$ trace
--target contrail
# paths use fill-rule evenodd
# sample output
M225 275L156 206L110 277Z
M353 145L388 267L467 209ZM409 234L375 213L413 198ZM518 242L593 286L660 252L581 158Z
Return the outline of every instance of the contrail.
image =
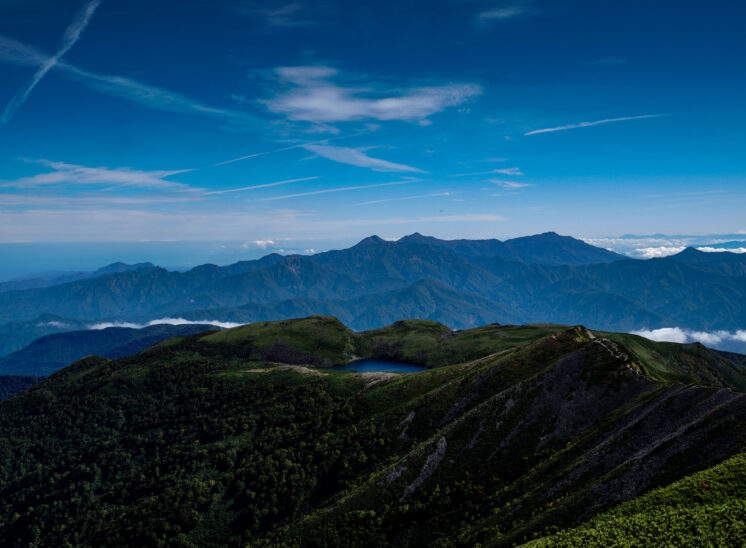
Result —
M330 189L301 193L264 198L259 201L270 201L314 195L339 192L356 190L380 187L387 186L409 184L417 181L415 180L408 180L406 181L398 181L390 182L359 186L354 186Z
M215 191L205 192L204 195L210 195L230 193L257 189L270 187L292 183L318 179L318 176L312 176L303 178L287 180L276 182L257 185L232 189Z
M588 122L583 122L561 126L534 130L523 134L524 136L561 131L579 128L590 127L604 124L627 121L661 117L668 116L668 114L652 114L650 115L644 115L605 119Z
M229 164L256 157L294 149L301 148L311 145L320 144L338 140L346 139L370 133L370 131L363 131L348 135L323 139L306 143L298 144L271 150L256 153L213 164L211 167L216 167Z
M93 14L100 4L102 0L92 0L85 5L78 13L75 18L65 31L59 50L51 57L45 60L39 67L29 82L16 93L7 106L0 118L0 125L3 125L11 119L17 110L26 100L30 93L46 74L49 70L53 68L57 63L70 49L78 40L89 22Z

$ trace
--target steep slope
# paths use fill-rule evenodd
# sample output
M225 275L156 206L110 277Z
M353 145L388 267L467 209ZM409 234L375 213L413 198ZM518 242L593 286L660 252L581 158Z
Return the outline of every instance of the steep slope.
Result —
M576 265L612 262L628 258L612 251L593 246L582 241L568 236L561 236L554 232L548 232L542 234L511 239L505 242L506 247L517 257L525 263L536 264Z
M185 272L171 272L159 267L130 270L44 288L0 293L0 321L27 321L43 313L56 314L62 316L84 318L91 320L113 318L132 318L142 314L152 314L156 309L196 291L200 287L225 277L234 276L272 267L278 261L278 256L271 255L255 261L244 261L222 268L215 265L202 265Z
M665 485L741 452L746 440L746 395L729 389L656 382L641 374L642 360L622 344L580 327L492 325L456 333L431 320L403 321L375 331L355 333L333 318L312 317L301 320L259 323L228 330L164 341L139 355L116 360L88 357L0 404L0 543L7 545L239 545L342 546L474 545L479 542L512 545L573 525L659 485ZM341 372L331 367L355 357L390 357L425 364L431 370L410 375ZM670 360L658 369L683 375L682 360ZM722 363L705 351L698 358L716 370Z
M640 545L707 546L736 546L746 544L746 498L746 453L742 453L718 465L656 490L595 517L581 527L565 531L531 543L531 547L571 547L582 546L595 547Z
M117 358L138 353L165 339L175 337L188 335L218 328L208 325L170 325L160 324L139 329L120 327L112 327L104 329L73 331L43 336L22 349L0 359L0 375L48 375L86 356L93 354L109 358Z
M611 251L593 246L575 238L557 235L554 231L541 234L511 239L504 241L494 239L482 240L442 240L417 233L401 238L399 242L423 244L447 250L453 253L470 258L498 258L502 260L534 264L574 265L613 262L627 257Z
M498 257L504 260L522 262L522 259L503 242L496 239L474 240L463 239L453 240L443 240L429 236L425 236L417 232L410 235L405 236L398 240L401 243L408 243L426 245L447 250L451 252L471 259L476 258L487 258Z
M363 284L369 284L379 280L401 280L411 283L427 278L443 283L457 290L483 296L489 298L493 293L492 289L499 280L492 274L461 256L446 250L434 248L428 245L403 241L389 242L374 236L366 239L349 249L330 251L313 256L312 260L338 272L346 273L354 277Z
M262 320L276 320L314 315L334 315L355 330L373 329L390 324L402 317L435 320L457 330L492 322L509 323L522 323L523 318L518 312L479 296L456 291L446 285L426 278L404 288L392 291L362 295L355 299L326 301L317 299L299 298L276 302L192 311L179 311L174 315L196 321L217 317L224 321L247 323Z

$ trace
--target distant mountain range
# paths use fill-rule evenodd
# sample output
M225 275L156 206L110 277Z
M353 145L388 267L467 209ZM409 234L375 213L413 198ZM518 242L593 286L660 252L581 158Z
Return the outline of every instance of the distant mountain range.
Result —
M0 292L0 322L15 322L0 326L0 348L18 350L21 339L30 342L27 332L51 321L70 324L72 329L99 320L123 320L145 322L159 318L179 316L195 321L227 321L244 322L307 316L311 314L333 314L357 330L380 327L405 316L436 320L454 328L467 328L490 322L509 324L536 322L582 323L596 329L628 331L644 328L681 327L698 330L734 330L746 327L746 255L701 252L693 249L662 259L636 260L552 232L510 240L441 240L416 233L393 242L372 236L349 248L308 256L271 254L257 260L243 261L227 266L203 265L184 272L173 272L147 264L47 287ZM61 319L43 321L47 313Z
M148 262L129 265L121 262L116 262L92 272L75 272L43 274L31 277L25 277L0 283L0 292L47 287L75 281L94 278L110 274L119 273L144 268L153 267L154 265Z
M209 325L196 324L180 325L170 325L160 324L139 329L120 327L112 327L104 329L83 330L52 334L40 337L24 348L0 359L0 375L32 375L43 376L48 375L69 364L90 355L95 355L107 358L118 358L136 354L165 339L189 335L217 328Z

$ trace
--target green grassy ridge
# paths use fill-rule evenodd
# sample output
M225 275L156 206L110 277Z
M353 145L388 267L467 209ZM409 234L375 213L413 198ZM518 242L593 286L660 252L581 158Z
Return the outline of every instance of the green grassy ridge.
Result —
M542 425L553 415L542 414L531 419L531 426L519 434L509 453L499 457L500 465L490 464L490 451L517 425L529 417L531 408L541 404L534 383L549 375L555 361L586 347L597 356L578 373L578 393L583 394L582 386L604 388L595 405L612 398L630 382L649 386L646 397L663 402L674 395L663 385L648 384L593 342L587 330L573 327L558 335L545 337L526 347L499 357L457 366L464 374L460 382L450 382L397 409L399 422L410 412L416 413L406 430L413 444L407 454L327 509L319 509L286 535L266 540L271 545L286 542L290 545L318 546L343 544L355 534L360 538L376 538L379 545L420 545L427 542L442 545L472 545L494 541L500 546L510 546L536 534L545 534L572 523L591 506L603 508L606 503L593 494L596 489L614 485L618 473L608 468L597 478L592 468L565 489L548 498L544 492L561 483L605 438L608 432L633 421L643 402L634 399L602 417L595 427L535 451L536 441L543 437ZM488 397L505 389L518 395L501 431L482 434L487 448L466 450L496 407ZM403 502L400 498L405 486L415 481L440 437L448 437L447 458L459 463L457 469L444 464L416 493ZM455 403L463 401L478 378L485 392L461 408L452 423L442 424L442 418ZM619 435L605 450L615 452L617 446L632 458L637 442ZM392 485L386 478L404 462L408 466ZM673 466L673 470L697 469L696 459ZM702 440L719 439L725 432L714 427ZM680 385L674 392L685 397L690 390ZM455 511L461 516L458 526L451 519ZM727 413L720 413L717 422L728 421ZM744 438L743 421L736 434ZM378 393L386 392L390 387L382 386ZM669 414L678 418L679 413L672 410ZM524 383L524 389L512 388ZM662 478L668 472L657 472Z
M618 546L622 547L662 545L687 547L712 546L733 546L746 544L746 453L741 453L717 465L682 479L670 485L656 489L599 515L577 528L561 531L551 536L528 543L532 548L590 546Z
M527 344L539 337L565 330L567 326L545 325L505 326L494 324L467 330L453 331L436 321L411 319L403 320L383 328L355 333L333 316L311 316L307 318L253 323L186 340L197 352L238 356L249 360L260 361L276 355L275 361L328 367L344 364L355 358L369 358L388 359L421 365L429 368L470 361L491 354ZM293 350L283 356L283 350ZM168 345L174 342L163 342Z
M568 330L568 326L552 324L503 325L493 324L466 330L453 331L436 321L410 319L397 322L384 328L355 333L333 316L311 316L300 319L253 323L189 340L193 343L207 343L211 349L192 344L194 350L205 354L214 353L256 361L266 360L326 367L342 365L356 358L388 359L421 365L429 368L470 361L492 354L527 345L539 338ZM651 380L727 387L746 392L746 372L719 354L701 345L656 342L635 335L592 331L595 335L616 342L632 359L631 365Z
M609 401L630 383L637 387L650 385L593 340L593 334L580 326L491 326L452 333L436 323L410 320L373 332L353 333L332 317L313 317L285 322L269 322L162 342L139 355L113 360L90 357L60 371L42 383L0 405L0 543L8 546L134 544L161 546L277 545L420 545L428 539L447 545L472 544L496 537L520 539L568 522L569 505L561 516L548 511L539 493L547 482L571 469L596 439L637 409L632 405L580 434L571 432L537 450L537 441L556 425L546 412L530 415L541 397L541 382L555 385L569 356L583 357L574 375L576 402L589 390L593 406ZM381 379L331 368L338 348L346 358L367 352L365 344L381 339L406 355L418 355L430 340L430 371ZM441 435L449 438L446 458L438 472L402 503L401 489L414 481ZM293 369L265 358L263 351L279 341L303 359L310 355L321 368ZM492 399L503 392L515 401L497 429L485 429L476 448L466 449L483 426L496 423L492 413L503 413L503 402ZM507 473L488 458L492 449L523 421L529 425L497 460ZM396 483L380 486L392 467L407 457L409 466ZM572 491L586 489L583 477ZM665 390L665 385L651 385L653 391Z
M666 382L694 382L702 385L727 386L740 391L746 391L746 377L744 370L718 353L697 343L685 344L666 342L656 342L637 335L617 333L598 332L598 334L622 345L637 359L641 372L651 379Z

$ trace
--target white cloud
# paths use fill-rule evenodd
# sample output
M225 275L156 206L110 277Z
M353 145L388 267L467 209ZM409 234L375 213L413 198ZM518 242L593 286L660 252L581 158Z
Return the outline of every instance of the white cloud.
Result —
M680 328L659 328L661 329L649 330L644 329L636 331L632 331L632 334L638 335L654 341L665 342L669 342L686 343L688 339L687 334Z
M645 259L666 257L677 254L683 251L687 247L671 246L661 246L657 247L638 248L634 250L635 254Z
M62 328L60 329L71 327L71 324L54 320L56 321L41 322L35 325L38 327L51 327Z
M494 179L490 179L490 182L504 188L511 189L516 189L528 187L535 186L535 185L528 183L522 183L511 181Z
M192 170L161 170L149 171L135 170L126 167L122 168L92 167L40 159L31 161L54 170L50 172L1 182L0 187L29 188L51 185L67 184L82 185L111 185L119 187L138 187L154 189L187 190L197 190L184 184L172 181L164 180L168 177L190 171Z
M151 326L164 324L169 325L183 325L204 324L217 326L227 328L237 327L245 324L230 322L225 322L213 320L188 320L181 318L162 318L143 323L136 323L119 321L109 322L102 322L93 324L86 326L91 330L99 330L114 327L121 327L139 329Z
M634 254L647 259L665 257L677 254L685 250L687 246L675 246L664 246L640 248L634 249ZM746 248L741 247L735 248L719 248L708 246L695 247L698 251L710 253L715 253L728 252L738 254L746 253Z
M651 330L645 329L630 332L633 334L641 336L654 341L684 343L699 342L705 345L716 346L723 342L732 341L746 342L746 330L739 330L733 331L721 330L709 332L692 330L675 327L668 327Z
M548 133L595 126L604 124L644 119L663 117L669 114L652 114L650 115L643 115L615 118L598 120L589 122L583 122L548 128L534 130L524 133L524 136L528 136L537 134Z
M254 2L250 2L250 8L251 12L264 18L265 22L270 26L287 28L292 27L306 26L313 23L305 16L305 10L302 4L295 2L282 5L264 8L255 7Z
M320 66L279 67L274 71L279 81L291 88L271 99L262 101L271 112L282 114L293 120L317 123L332 123L371 119L382 121L394 120L411 121L423 121L428 117L447 108L460 105L481 92L481 88L474 84L450 84L439 86L421 87L402 90L375 90L370 88L344 87L331 82L331 78L338 76L338 71L332 67Z
M734 248L718 248L706 246L702 247L697 247L696 249L703 252L713 253L722 252L727 252L739 254L743 254L746 253L746 248L742 247Z
M369 168L375 171L392 172L403 172L426 173L422 170L411 166L389 162L389 161L369 156L359 149L326 145L304 145L303 148L321 157L340 163L361 167Z
M260 240L248 241L242 244L241 248L247 249L253 246L262 249L266 249L268 246L275 245L275 240Z
M519 4L509 6L493 8L482 12L477 15L477 21L500 21L523 16L531 12L531 10L524 5Z
M65 31L59 48L54 55L44 60L33 75L30 81L15 94L0 117L0 125L7 123L12 117L17 110L26 100L31 92L41 80L59 61L72 47L79 39L89 22L93 14L99 5L101 0L92 0L85 5Z

